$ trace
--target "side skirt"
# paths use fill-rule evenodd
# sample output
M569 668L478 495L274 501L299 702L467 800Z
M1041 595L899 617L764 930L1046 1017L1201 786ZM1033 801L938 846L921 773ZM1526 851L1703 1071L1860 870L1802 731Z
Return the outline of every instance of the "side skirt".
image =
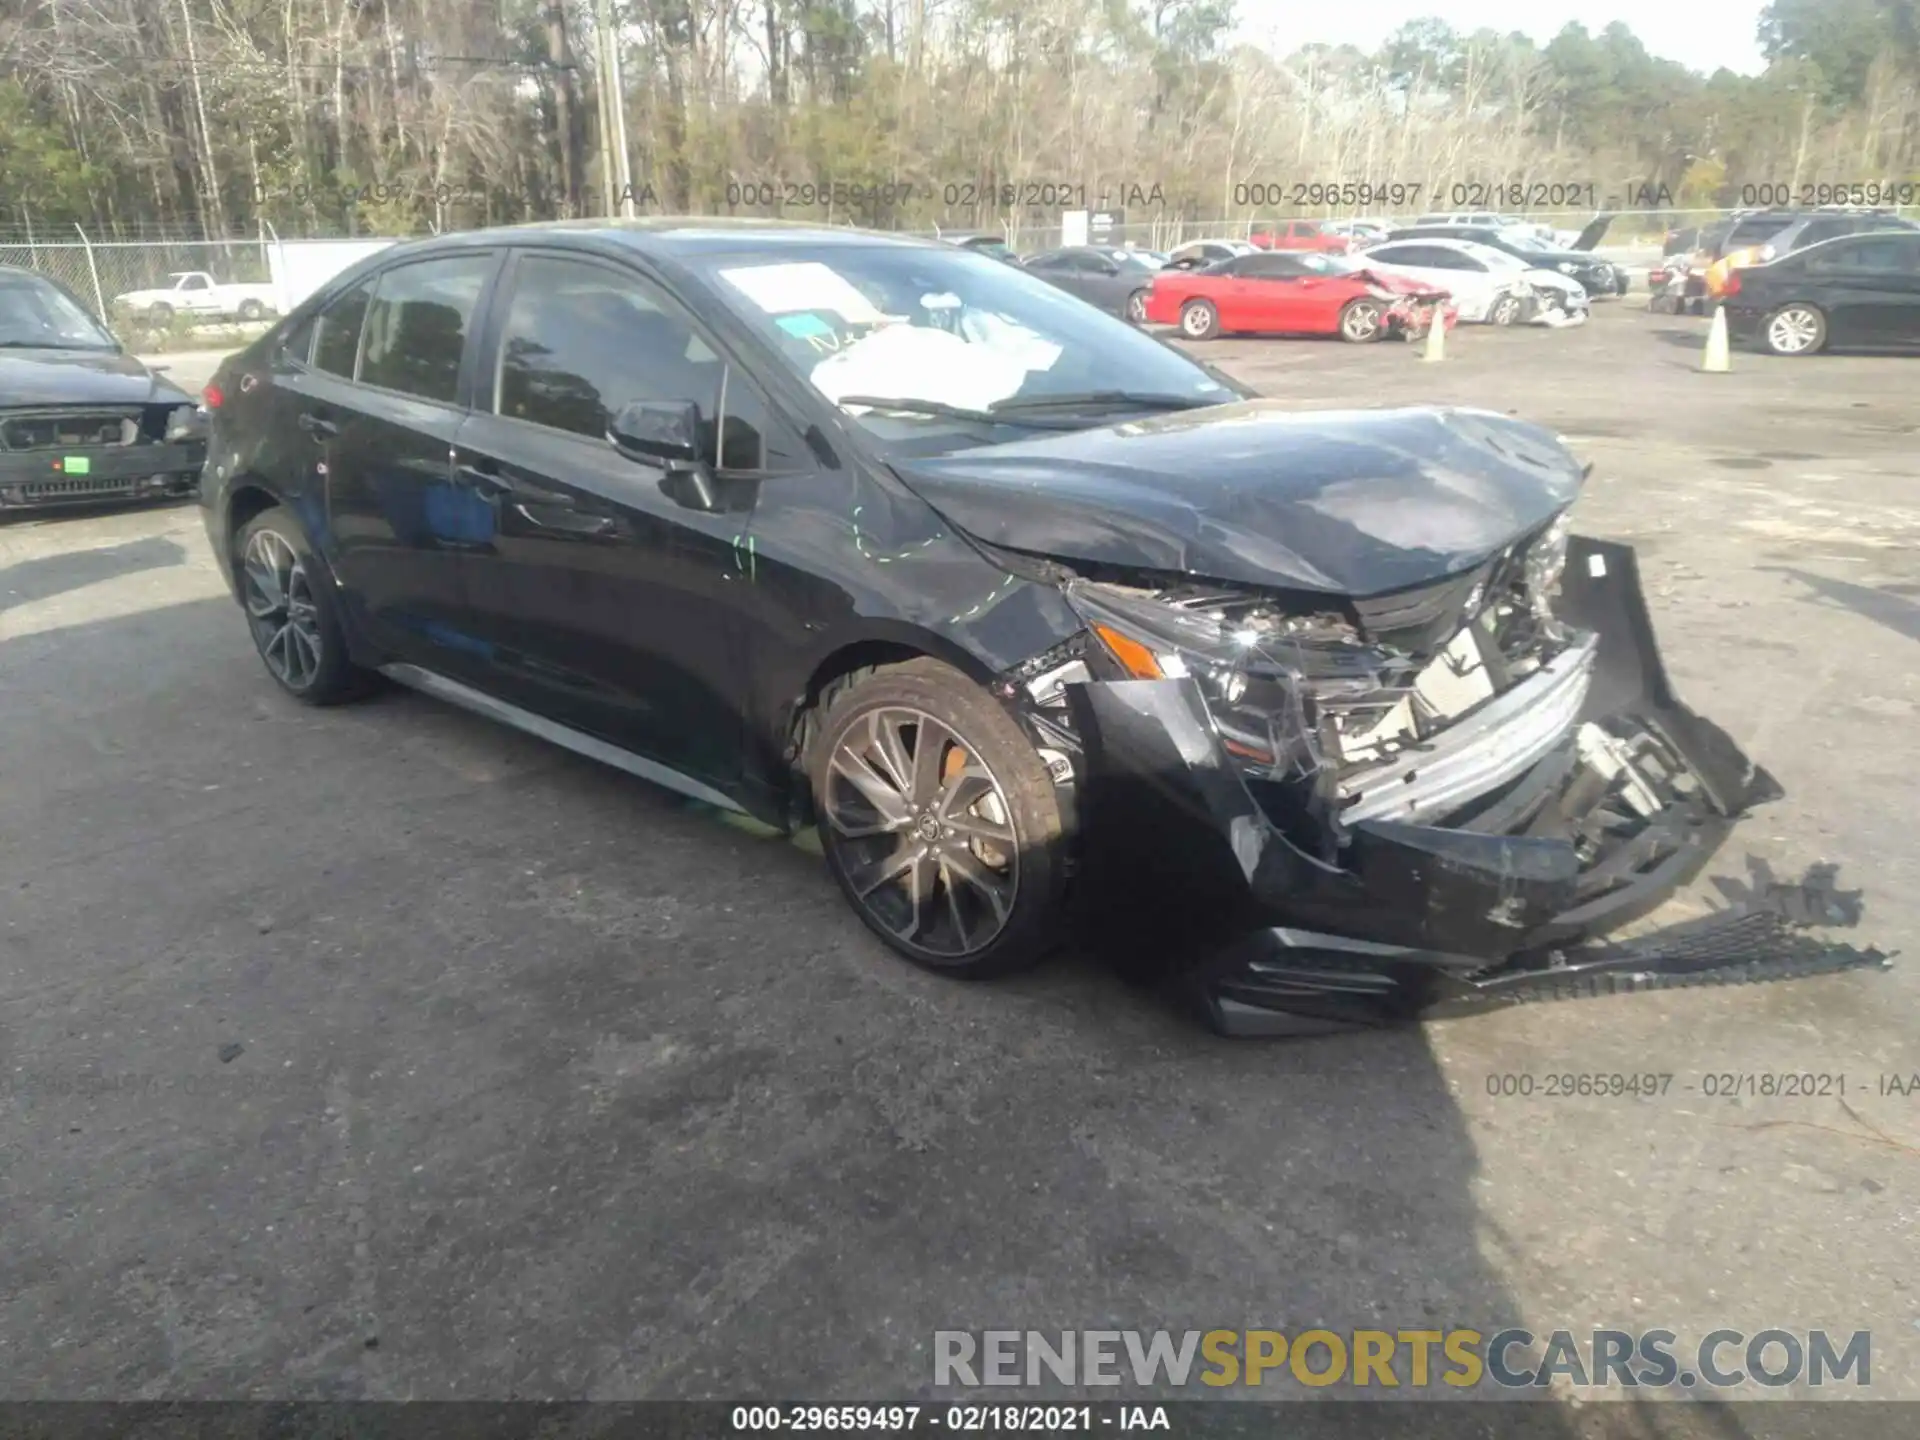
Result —
M732 798L702 782L662 764L568 727L424 668L407 663L381 665L380 672L400 684L507 725L680 794L729 812L746 813L742 806Z

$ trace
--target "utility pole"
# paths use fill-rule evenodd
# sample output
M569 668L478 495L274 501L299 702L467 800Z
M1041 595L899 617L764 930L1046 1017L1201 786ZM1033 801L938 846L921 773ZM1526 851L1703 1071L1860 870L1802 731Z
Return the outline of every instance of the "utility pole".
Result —
M564 216L571 217L581 214L583 200L580 173L582 142L579 109L575 91L575 75L562 0L548 0L546 15L550 64L554 70L557 138L560 146L562 206Z
M610 0L597 0L596 29L600 32L603 82L610 123L606 143L612 149L615 164L609 167L620 215L630 218L636 214L632 188L624 98L624 87L619 55L619 44L613 21ZM613 214L614 195L609 195L608 213Z

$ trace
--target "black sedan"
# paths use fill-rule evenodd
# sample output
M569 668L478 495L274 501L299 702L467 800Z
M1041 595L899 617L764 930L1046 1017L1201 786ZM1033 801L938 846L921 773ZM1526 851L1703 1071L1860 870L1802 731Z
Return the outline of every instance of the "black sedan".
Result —
M1657 903L1705 862L1745 807L1778 793L1767 776L1667 689L1628 547L1570 537L1566 518L1585 473L1548 430L1487 412L1419 409L1300 413L1255 399L1176 349L1020 270L937 242L762 222L590 221L439 237L389 248L336 278L219 371L203 518L265 670L288 695L317 705L346 701L383 674L727 810L818 831L830 870L861 921L904 958L958 977L990 976L1035 963L1078 925L1116 961L1164 976L1228 1032L1382 1023L1439 1003L1492 1003L1606 974L1626 984L1661 969L1644 951L1580 943Z
M1777 355L1804 356L1831 349L1920 352L1920 231L1893 231L1848 236L1799 249L1772 263L1735 270L1729 278L1724 297L1730 335L1736 340L1754 342Z
M1597 242L1607 227L1604 220L1587 227L1572 249L1560 249L1519 242L1497 227L1417 226L1392 232L1388 240L1445 238L1470 240L1519 258L1531 267L1557 272L1579 284L1591 298L1627 294L1630 282L1626 271L1591 253L1590 247Z
M192 493L205 456L205 424L197 402L128 354L74 295L42 274L0 266L0 510L93 503Z
M1102 309L1138 323L1144 323L1146 301L1159 267L1123 249L1106 249L1090 246L1074 246L1043 252L1025 261L1026 270Z

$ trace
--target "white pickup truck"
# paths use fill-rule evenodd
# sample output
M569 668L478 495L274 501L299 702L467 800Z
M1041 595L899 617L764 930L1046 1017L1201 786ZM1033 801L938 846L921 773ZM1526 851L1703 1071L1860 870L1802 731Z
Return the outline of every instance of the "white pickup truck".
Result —
M258 321L278 312L275 287L269 284L220 284L207 272L176 272L168 276L173 283L169 287L129 291L115 296L113 305L157 325L167 324L178 314L210 319L236 318L242 321Z

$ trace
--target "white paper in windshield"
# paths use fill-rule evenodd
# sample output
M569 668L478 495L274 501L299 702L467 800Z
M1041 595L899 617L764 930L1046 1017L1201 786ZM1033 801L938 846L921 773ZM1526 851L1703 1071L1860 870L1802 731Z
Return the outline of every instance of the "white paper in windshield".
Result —
M1030 367L1020 358L977 343L973 344L944 330L914 326L889 326L872 333L816 366L810 376L813 385L834 403L846 395L866 395L897 399L920 399L977 410L1019 392Z
M797 262L731 268L720 271L720 275L770 316L806 311L823 311L838 315L852 324L879 324L886 318L858 289L828 266L819 262Z

